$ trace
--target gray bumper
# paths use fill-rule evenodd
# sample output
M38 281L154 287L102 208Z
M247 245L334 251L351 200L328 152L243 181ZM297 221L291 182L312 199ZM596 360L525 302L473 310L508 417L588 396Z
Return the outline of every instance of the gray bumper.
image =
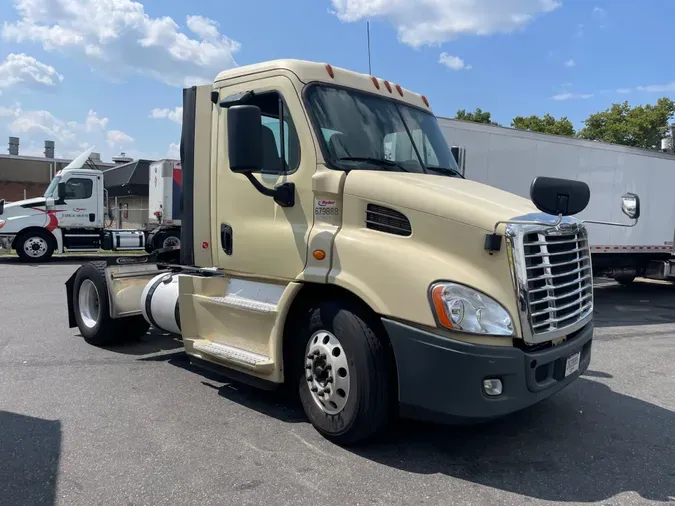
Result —
M396 359L400 408L403 416L426 420L456 422L484 420L505 415L530 406L554 394L578 378L588 367L590 362L593 331L592 323L574 333L565 343L539 351L529 352L513 347L505 347L477 345L447 338L387 319L382 320L389 335ZM503 385L503 393L497 397L489 397L483 392L482 383L485 378L500 378ZM577 352L581 353L578 371L564 378L566 359Z

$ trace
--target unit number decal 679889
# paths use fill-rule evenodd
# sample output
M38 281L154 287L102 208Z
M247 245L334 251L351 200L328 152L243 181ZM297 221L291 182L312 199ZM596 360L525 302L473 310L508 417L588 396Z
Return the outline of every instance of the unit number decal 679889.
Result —
M339 215L339 209L336 200L318 199L315 203L314 211L316 216L335 216Z

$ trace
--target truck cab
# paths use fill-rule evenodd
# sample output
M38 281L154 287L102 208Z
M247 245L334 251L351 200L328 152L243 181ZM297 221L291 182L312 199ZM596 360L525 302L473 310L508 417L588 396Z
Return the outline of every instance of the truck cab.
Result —
M149 325L182 335L185 351L193 363L266 389L286 385L297 392L310 422L325 437L342 444L365 440L383 427L393 414L438 421L472 421L490 419L528 407L572 383L590 364L593 329L593 288L586 226L572 216L588 205L589 193L585 183L540 178L532 183L532 201L464 178L425 97L386 80L315 62L280 60L225 71L210 85L192 87L183 91L181 250L82 266L68 281L69 322L93 345L120 344L147 331ZM623 203L628 215L639 213L639 199Z
M104 188L102 171L83 167L94 148L90 148L57 173L42 197L34 198L2 205L0 215L0 247L7 249L15 249L20 257L25 260L36 261L46 260L55 252L62 252L66 250L91 250L91 238L99 236L98 231L104 227Z

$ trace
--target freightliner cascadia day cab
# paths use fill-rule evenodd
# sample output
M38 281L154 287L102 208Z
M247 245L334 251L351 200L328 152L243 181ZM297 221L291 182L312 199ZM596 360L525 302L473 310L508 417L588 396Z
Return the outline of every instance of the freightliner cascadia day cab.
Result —
M212 84L184 89L182 145L183 207L180 249L83 265L67 282L69 322L92 345L111 345L144 335L151 325L182 336L185 351L192 362L265 389L285 385L297 390L308 419L322 435L342 445L362 441L379 431L394 414L437 421L480 421L528 407L572 383L589 365L593 332L593 285L585 224L572 217L589 203L588 185L563 179L539 178L532 183L531 201L462 177L426 98L385 80L318 63L284 59L223 71ZM622 208L635 221L639 215L639 197L624 194Z

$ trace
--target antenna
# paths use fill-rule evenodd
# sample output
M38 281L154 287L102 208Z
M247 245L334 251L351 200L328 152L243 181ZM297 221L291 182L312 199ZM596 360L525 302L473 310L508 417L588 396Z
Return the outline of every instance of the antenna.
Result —
M367 23L367 42L368 58L368 62L369 74L372 75L371 60L371 53L370 32L370 24L368 20Z

